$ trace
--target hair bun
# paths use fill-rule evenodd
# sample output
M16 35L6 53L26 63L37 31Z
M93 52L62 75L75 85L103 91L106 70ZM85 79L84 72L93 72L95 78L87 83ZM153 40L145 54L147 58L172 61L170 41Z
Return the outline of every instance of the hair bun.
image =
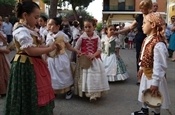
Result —
M17 17L19 17L22 11L22 3L18 2L15 8L16 16Z

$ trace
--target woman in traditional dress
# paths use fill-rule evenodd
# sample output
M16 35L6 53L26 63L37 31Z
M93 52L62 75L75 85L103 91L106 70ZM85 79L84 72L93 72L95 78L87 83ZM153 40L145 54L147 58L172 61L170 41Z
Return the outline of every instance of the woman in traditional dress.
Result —
M60 50L56 51L52 56L50 54L47 59L49 71L50 71L52 82L52 86L55 92L55 94L62 93L66 93L65 97L66 99L70 99L72 96L71 86L73 85L73 78L70 66L70 60L67 53L66 52L66 48L71 51L78 52L78 50L74 49L69 43L69 39L67 35L63 32L60 30L62 29L61 25L62 21L61 18L51 18L53 19L49 19L48 24L49 29L50 33L47 35L46 44L47 45L53 44L54 42L60 46L61 47Z
M40 15L40 11L39 7L35 2L29 1L25 1L21 3L17 3L16 10L16 15L19 19L19 21L15 26L13 31L13 35L15 44L17 51L15 52L17 52L12 62L10 73L9 83L5 107L5 115L53 115L54 101L55 95L54 97L54 92L51 85L51 79L49 71L45 62L42 60L41 55L47 53L57 48L55 44L49 47L40 47L40 40L38 40L39 36L37 32L34 29L37 23L38 19Z
M82 97L84 92L85 96L90 98L90 101L95 100L101 97L103 93L109 90L109 86L105 71L102 61L100 57L101 51L102 51L100 38L94 30L95 24L94 20L85 20L84 23L84 31L85 31L80 37L76 43L76 44L75 48L81 51L82 55L84 55L89 59L92 61L92 65L87 69L81 68L81 63L77 62L77 66L76 70L75 81L74 88L75 86L75 94L80 96L81 97Z
M3 97L6 95L7 89L8 81L10 70L10 65L9 60L7 56L8 53L10 53L10 50L7 49L7 43L8 45L7 41L6 36L1 29L2 25L2 18L0 15L0 69L1 67L0 72L0 96Z
M110 25L107 27L106 34L101 40L102 44L102 53L101 55L103 63L105 67L106 74L108 79L108 81L114 82L115 81L120 81L125 80L129 77L127 72L126 67L122 59L119 54L120 44L120 39L116 36L114 35L115 29L113 25Z

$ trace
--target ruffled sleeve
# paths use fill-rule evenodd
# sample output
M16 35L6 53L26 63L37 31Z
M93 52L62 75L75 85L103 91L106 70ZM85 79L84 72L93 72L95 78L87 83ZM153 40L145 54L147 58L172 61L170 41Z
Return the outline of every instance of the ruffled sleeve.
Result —
M53 44L54 40L55 41L53 36L50 35L50 32L47 36L46 41L46 46L48 46L52 44Z
M69 38L68 35L64 34L64 42L67 43L69 42Z
M15 30L13 33L14 39L19 42L20 46L21 46L20 49L22 50L26 48L34 46L34 47L37 45L33 44L33 39L30 34L30 33L27 29L23 29L19 28L21 30Z
M152 85L157 86L159 85L159 82L161 78L165 76L166 71L167 67L167 60L168 52L166 47L164 43L162 42L160 42L156 44L154 48L154 59L153 68L153 72L152 79L153 77L152 84Z
M81 48L82 40L84 38L80 37L77 41L75 47L74 48L79 50Z

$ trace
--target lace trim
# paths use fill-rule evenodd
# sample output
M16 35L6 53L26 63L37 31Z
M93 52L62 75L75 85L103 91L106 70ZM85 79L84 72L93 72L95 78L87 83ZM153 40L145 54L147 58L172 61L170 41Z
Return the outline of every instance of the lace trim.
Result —
M32 46L35 47L37 46L35 44L27 43L23 45L19 48L22 50L25 48L32 47Z

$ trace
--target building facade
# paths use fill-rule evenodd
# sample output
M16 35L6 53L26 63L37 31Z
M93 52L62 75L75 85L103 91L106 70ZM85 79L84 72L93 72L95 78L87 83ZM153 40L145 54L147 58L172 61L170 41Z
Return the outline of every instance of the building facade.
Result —
M123 23L128 22L132 22L135 18L136 15L140 13L141 13L139 9L139 3L142 1L140 0L103 0L103 12L102 10L103 16L103 22L106 24L113 24L121 22ZM158 13L159 11L164 17L165 18L166 18L167 4L167 0L152 0L153 2L157 2L159 7L158 9Z

